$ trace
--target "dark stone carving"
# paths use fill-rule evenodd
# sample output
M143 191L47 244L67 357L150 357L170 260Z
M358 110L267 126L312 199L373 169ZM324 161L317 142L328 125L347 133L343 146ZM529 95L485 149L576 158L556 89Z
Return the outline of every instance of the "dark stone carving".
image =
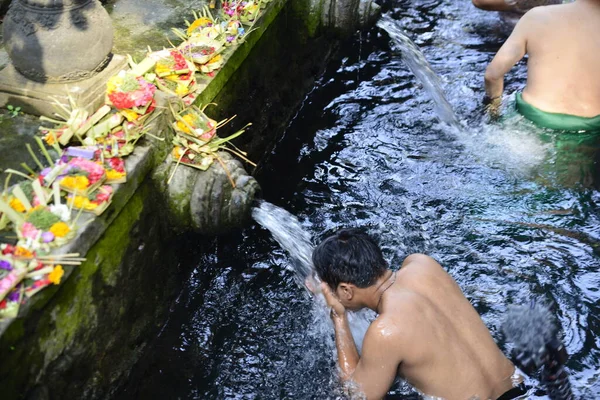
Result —
M112 48L113 39L112 24L107 12L97 0L14 0L9 9L3 27L6 48L16 70L31 80L42 82L73 82L91 77L105 66Z

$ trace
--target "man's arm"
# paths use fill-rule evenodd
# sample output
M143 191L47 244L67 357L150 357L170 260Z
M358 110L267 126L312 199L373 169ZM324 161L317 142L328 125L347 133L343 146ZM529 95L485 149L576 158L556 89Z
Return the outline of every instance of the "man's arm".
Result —
M519 61L523 58L527 50L527 41L528 25L532 19L528 17L532 12L528 12L518 23L510 36L499 50L487 68L485 74L485 88L487 97L492 100L501 98L504 86L504 75Z
M511 5L505 0L472 0L473 5L478 8L483 10L492 11L515 11L515 8Z
M367 332L363 341L362 355L351 377L351 381L357 384L362 394L364 394L368 400L378 399L382 399L390 389L398 373L398 368L401 362L397 352L398 346L397 333L388 327L379 326L380 322L376 320L370 327Z
M331 315L334 326L339 365L341 372L341 379L346 382L351 382L357 384L361 393L365 395L368 400L379 399L383 398L393 383L396 376L399 363L396 357L392 357L391 346L398 345L390 342L390 336L381 334L382 330L373 323L367 332L363 341L363 353L361 358L359 355L349 325L345 308L334 296L328 286L323 283L321 287L327 302L332 310Z

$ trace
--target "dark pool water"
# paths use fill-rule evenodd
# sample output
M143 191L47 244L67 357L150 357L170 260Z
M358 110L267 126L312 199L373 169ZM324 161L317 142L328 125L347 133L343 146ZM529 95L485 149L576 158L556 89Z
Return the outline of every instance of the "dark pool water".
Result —
M411 252L424 252L436 258L457 281L505 352L510 349L500 334L500 323L507 306L535 299L550 302L571 357L568 366L575 392L584 399L600 398L600 221L598 165L598 143L588 140L577 143L559 136L537 132L522 123L488 124L482 114L482 76L486 65L505 38L497 15L475 10L467 0L399 1L385 7L422 49L440 78L459 119L467 126L464 132L454 132L438 124L432 103L398 56L391 51L386 34L377 28L356 36L344 46L345 57L331 64L275 148L266 166L256 172L267 200L296 214L316 239L344 226L364 226L378 237L393 267ZM297 287L289 258L262 228L254 226L234 235L216 240L204 249L166 324L133 371L129 382L114 398L223 399L342 399L336 380L331 333L303 289ZM524 86L525 69L521 64L506 78L509 93ZM529 398L544 398L544 393L532 378ZM398 385L395 398L415 398L410 389Z

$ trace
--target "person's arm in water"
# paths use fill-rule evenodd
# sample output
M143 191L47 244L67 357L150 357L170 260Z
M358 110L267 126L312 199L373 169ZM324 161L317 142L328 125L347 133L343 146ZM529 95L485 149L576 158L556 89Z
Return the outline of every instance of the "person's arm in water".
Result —
M473 5L478 8L483 10L490 11L515 11L514 6L508 4L506 0L472 0Z
M496 113L501 103L502 94L504 89L504 75L518 62L524 57L527 51L527 44L528 24L530 12L528 12L518 23L510 36L502 46L486 69L485 76L485 87L486 95L490 102L490 112Z
M328 304L332 310L331 315L334 326L339 365L341 372L341 377L343 381L357 384L361 393L365 395L368 400L379 399L383 398L393 383L397 373L399 362L389 349L396 347L398 343L392 343L397 335L384 334L376 320L368 330L363 341L362 357L359 356L350 328L345 308L333 294L327 284L322 283L321 288Z

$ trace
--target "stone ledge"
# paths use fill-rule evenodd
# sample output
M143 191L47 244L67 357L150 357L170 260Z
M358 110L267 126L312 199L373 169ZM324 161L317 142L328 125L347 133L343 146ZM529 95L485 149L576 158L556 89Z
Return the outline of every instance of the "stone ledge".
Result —
M80 217L78 223L79 229L77 237L64 246L54 252L60 254L77 252L83 257L103 235L110 225L120 213L150 172L158 166L165 158L171 145L170 141L171 137L168 124L172 121L168 111L167 102L171 100L161 93L157 91L158 101L157 109L161 109L162 115L154 121L151 134L165 140L161 146L158 141L150 139L144 139L126 159L127 179L126 183L116 185L112 203L106 211L100 216L83 213ZM207 104L213 100L240 66L249 54L253 47L257 43L284 6L288 0L274 0L265 10L255 25L255 29L248 35L243 43L227 49L223 55L225 61L223 66L211 80L206 77L199 77L198 84L202 91L196 99L196 104ZM15 320L25 318L30 311L43 308L60 288L60 286L46 289L31 298L20 310L17 318L0 322L0 335L1 337ZM64 282L73 272L74 267L65 267ZM115 62L122 66L123 57L118 55ZM0 100L2 102L5 93L1 93ZM15 104L11 99L11 104Z

